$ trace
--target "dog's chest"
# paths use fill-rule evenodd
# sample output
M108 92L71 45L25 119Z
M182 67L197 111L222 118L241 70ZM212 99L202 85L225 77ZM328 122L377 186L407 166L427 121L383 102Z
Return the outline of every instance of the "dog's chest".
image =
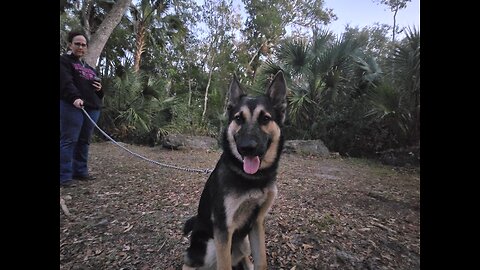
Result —
M271 202L273 198L276 194L276 187L269 187L262 190L258 190L250 191L245 194L232 194L228 195L225 199L225 208L227 225L229 228L236 229L243 227L252 215L256 209L258 213L262 209L271 207Z

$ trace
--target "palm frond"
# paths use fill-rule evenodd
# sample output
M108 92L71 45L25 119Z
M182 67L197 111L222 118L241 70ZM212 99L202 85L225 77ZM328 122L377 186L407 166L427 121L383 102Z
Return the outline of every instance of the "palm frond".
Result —
M291 91L288 100L289 104L288 109L289 107L289 117L293 123L295 123L300 126L302 126L302 123L309 123L310 118L314 116L310 110L310 108L315 107L315 101L309 97L309 90L293 85L291 88Z
M391 86L387 84L383 84L375 88L369 90L367 94L368 99L372 105L372 109L364 116L368 117L371 116L375 116L379 119L381 119L388 115L397 113L399 106L401 97L399 92L397 91Z
M310 61L309 50L309 45L302 40L296 40L294 41L289 41L283 44L279 49L278 56L282 61L285 65L286 69L291 70L292 76L303 72L303 69L308 66L308 62Z
M361 89L369 86L374 87L378 84L381 79L383 75L383 71L373 57L369 55L365 56L356 54L351 57L356 65L354 72L357 77L358 77L360 81Z
M150 131L150 129L146 122L145 117L146 116L142 115L137 111L133 108L128 108L128 109L120 113L115 119L115 120L120 122L127 126L128 127L133 130L142 130L146 132Z
M313 36L312 41L311 51L313 55L318 56L322 54L326 48L328 48L332 41L334 41L334 34L330 31L326 29L321 29L319 30L314 32Z

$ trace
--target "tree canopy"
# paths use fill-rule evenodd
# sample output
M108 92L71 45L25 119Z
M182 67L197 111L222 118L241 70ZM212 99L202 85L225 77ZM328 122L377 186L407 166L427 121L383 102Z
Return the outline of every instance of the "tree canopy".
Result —
M343 35L335 35L327 27L336 19L335 10L324 8L324 1L306 0L293 1L283 0L243 0L244 13L230 0L197 1L179 0L150 0L84 1L62 0L60 4L60 51L64 52L67 46L66 37L68 30L82 29L90 39L88 61L94 64L102 75L105 92L105 109L99 123L111 134L121 140L154 145L168 132L177 132L218 136L225 121L226 90L234 72L251 93L261 93L271 77L278 70L284 70L289 87L289 103L286 126L286 139L322 139L331 151L337 151L344 155L373 156L379 152L394 148L419 147L420 84L420 31L414 27L403 30L396 29L395 15L411 0L395 1L371 0L389 6L394 18L392 25L375 24L361 29L347 26ZM404 39L394 40L399 31L405 31Z

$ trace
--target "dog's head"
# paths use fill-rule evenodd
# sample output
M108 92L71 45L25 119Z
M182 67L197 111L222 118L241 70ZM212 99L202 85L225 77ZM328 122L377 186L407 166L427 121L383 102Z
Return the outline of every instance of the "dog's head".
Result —
M242 164L243 172L250 175L256 174L259 171L270 168L278 162L283 142L281 131L285 118L287 102L286 99L286 84L283 74L280 70L267 88L264 95L256 97L247 96L235 76L230 84L229 95L229 100L227 109L228 119L228 125L225 132L228 145L228 151Z

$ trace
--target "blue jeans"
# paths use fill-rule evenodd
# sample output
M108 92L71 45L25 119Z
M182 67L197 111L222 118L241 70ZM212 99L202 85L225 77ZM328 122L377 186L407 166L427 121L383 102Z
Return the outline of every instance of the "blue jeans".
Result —
M95 127L94 125L81 109L76 108L73 104L60 100L60 183L70 180L75 176L84 176L88 175L88 168L87 164L89 147L92 135ZM99 119L100 113L100 109L87 109L85 106L85 110L88 114L96 123Z

